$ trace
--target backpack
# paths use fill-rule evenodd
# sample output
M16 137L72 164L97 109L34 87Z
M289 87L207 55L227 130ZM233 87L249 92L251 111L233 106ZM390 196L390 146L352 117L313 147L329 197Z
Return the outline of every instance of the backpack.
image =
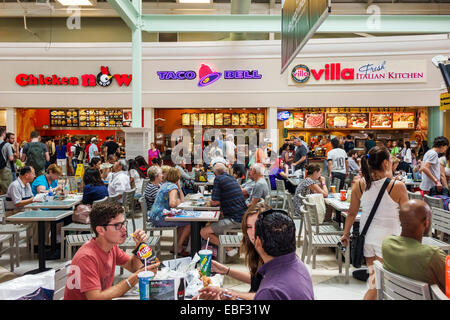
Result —
M2 151L4 146L5 146L6 142L7 141L3 141L0 145L0 169L2 169L6 167L7 165L7 163Z
M26 163L28 166L32 166L35 170L37 176L41 172L45 169L46 160L45 159L45 153L40 142L31 142L27 145L29 145L26 156L27 156Z
M80 154L82 150L82 149L79 145L75 145L75 150L73 158L75 159L79 159Z

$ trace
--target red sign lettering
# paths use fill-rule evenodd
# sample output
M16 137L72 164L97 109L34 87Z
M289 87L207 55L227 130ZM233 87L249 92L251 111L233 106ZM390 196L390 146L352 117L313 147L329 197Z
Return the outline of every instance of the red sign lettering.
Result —
M354 68L350 68L342 69L341 71L341 64L339 63L333 63L329 64L325 64L325 68L319 70L311 69L311 73L312 73L314 78L318 81L322 78L323 74L325 74L325 79L326 81L331 80L354 80L355 78L355 72Z

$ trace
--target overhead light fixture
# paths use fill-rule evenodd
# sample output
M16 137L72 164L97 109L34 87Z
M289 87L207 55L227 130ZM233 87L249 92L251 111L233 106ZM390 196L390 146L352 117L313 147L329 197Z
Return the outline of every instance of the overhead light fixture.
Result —
M177 0L177 3L184 4L211 4L212 2L212 0Z
M92 6L96 4L96 0L56 0L63 6Z

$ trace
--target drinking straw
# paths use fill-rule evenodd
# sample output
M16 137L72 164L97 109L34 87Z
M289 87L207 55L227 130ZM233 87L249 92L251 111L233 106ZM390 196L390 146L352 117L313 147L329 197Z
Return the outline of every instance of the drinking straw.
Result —
M206 250L208 250L208 246L210 238L208 237L206 245Z

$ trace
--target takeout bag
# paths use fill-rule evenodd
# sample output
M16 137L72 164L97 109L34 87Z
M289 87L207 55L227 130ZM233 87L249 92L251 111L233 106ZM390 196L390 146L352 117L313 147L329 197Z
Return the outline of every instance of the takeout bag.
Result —
M55 270L51 270L34 275L26 275L0 284L0 300L53 300L55 281Z
M75 222L85 224L90 224L90 219L91 207L88 203L87 205L83 204L79 204L75 209L73 214L72 217L72 221Z

